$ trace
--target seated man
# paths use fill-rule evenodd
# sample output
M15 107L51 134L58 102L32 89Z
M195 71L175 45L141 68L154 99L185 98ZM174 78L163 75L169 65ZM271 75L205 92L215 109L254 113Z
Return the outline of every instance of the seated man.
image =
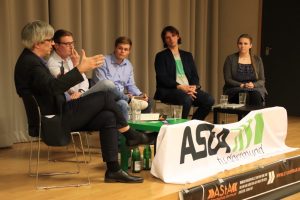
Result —
M101 80L109 80L113 81L117 88L122 94L126 93L129 99L128 101L123 101L124 104L128 106L128 104L134 96L138 96L137 98L142 101L141 109L143 113L147 113L151 112L152 105L152 101L145 93L143 94L135 84L132 63L126 58L128 58L132 44L132 41L127 37L118 37L115 42L115 48L113 53L109 55L105 56L105 61L102 67L94 69L92 79L94 83L96 83Z
M55 44L53 47L54 49L51 54L48 60L47 64L51 73L55 78L62 75L73 69L73 68L79 64L79 56L77 52L74 47L74 43L73 34L69 31L61 29L55 32L53 38ZM127 106L124 107L123 102L122 104L122 99L128 100L127 96L119 92L112 81L108 80L99 81L96 85L89 89L89 83L87 78L85 74L82 74L84 80L76 85L72 87L65 93L68 100L76 99L83 96L96 92L101 91L109 91L115 94L117 103L119 106L123 106L121 109L126 120L128 115L127 110Z
M106 162L107 168L105 175L105 182L113 182L138 183L143 182L143 178L130 175L120 169L118 162L118 131L125 135L127 145L134 145L152 142L150 138L143 133L139 133L131 129L128 125L122 114L117 107L110 92L98 92L79 98L70 101L66 101L64 92L68 91L71 87L83 81L82 74L104 63L104 55L98 55L91 57L86 57L84 50L82 50L82 58L79 64L63 76L56 78L52 76L47 67L45 57L49 56L52 49L54 31L51 25L41 21L34 21L24 26L21 35L22 42L25 47L23 51L19 57L15 67L15 82L16 90L19 96L34 95L40 107L42 115L61 115L61 121L58 121L66 132L86 130L91 131L96 130L100 132L102 154L104 162Z

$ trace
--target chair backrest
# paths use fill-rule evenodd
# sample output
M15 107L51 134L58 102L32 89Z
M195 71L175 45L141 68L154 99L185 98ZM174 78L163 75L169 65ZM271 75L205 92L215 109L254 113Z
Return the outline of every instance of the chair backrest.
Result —
M39 105L38 105L37 101L33 95L23 95L22 98L25 108L27 117L28 125L28 132L30 136L35 137L41 137L42 140L49 146L64 146L70 143L71 138L70 133L71 131L68 129L63 127L61 123L61 118L59 115L51 116L53 117L42 116Z
M39 107L37 102L34 96L32 95L23 95L22 98L25 108L26 112L28 127L28 132L31 137L39 137L39 132L41 121L41 116Z

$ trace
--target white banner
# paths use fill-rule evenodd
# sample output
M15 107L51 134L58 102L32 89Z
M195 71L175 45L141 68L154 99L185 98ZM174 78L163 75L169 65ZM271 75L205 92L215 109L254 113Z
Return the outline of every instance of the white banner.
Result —
M180 184L191 183L209 177L225 170L229 169L264 158L291 151L296 149L285 146L285 141L287 133L287 114L285 109L281 107L275 107L252 111L240 121L232 124L216 125L204 121L194 120L179 124L171 125L165 125L161 127L157 140L156 154L153 161L151 171L152 174L167 183L176 183Z

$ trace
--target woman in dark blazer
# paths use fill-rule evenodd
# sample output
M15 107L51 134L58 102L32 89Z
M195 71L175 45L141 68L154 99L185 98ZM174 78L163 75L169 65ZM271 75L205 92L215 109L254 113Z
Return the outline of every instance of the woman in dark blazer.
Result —
M265 86L265 82L264 69L263 64L261 58L251 53L252 43L252 37L247 34L243 34L238 37L237 44L239 50L238 52L230 55L226 58L223 69L225 84L223 88L223 93L229 96L229 102L234 103L239 103L239 93L247 93L247 105L253 105L260 106L264 105L264 100L267 93Z
M192 105L198 108L193 115L193 119L203 120L209 113L214 102L214 99L207 93L200 89L199 79L193 57L191 53L186 51L180 50L178 45L181 44L181 39L179 35L179 31L173 26L167 26L162 30L161 36L165 49L162 51L156 54L155 60L156 80L156 92L154 98L163 102L183 106L182 118L187 118Z

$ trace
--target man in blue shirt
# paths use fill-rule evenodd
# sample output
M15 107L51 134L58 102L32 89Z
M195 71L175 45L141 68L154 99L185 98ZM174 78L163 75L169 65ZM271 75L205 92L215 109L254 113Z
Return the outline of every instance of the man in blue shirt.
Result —
M133 67L130 61L127 59L130 53L132 42L130 38L122 36L116 39L115 44L115 48L113 53L105 56L105 61L103 66L96 68L93 72L92 78L94 83L96 83L101 80L109 80L113 81L116 86L121 93L127 94L128 98L123 101L123 103L128 105L132 98L142 100L142 107L145 107L142 110L143 113L151 112L152 100L144 93L142 93L136 85L134 80ZM144 104L148 101L148 105Z

